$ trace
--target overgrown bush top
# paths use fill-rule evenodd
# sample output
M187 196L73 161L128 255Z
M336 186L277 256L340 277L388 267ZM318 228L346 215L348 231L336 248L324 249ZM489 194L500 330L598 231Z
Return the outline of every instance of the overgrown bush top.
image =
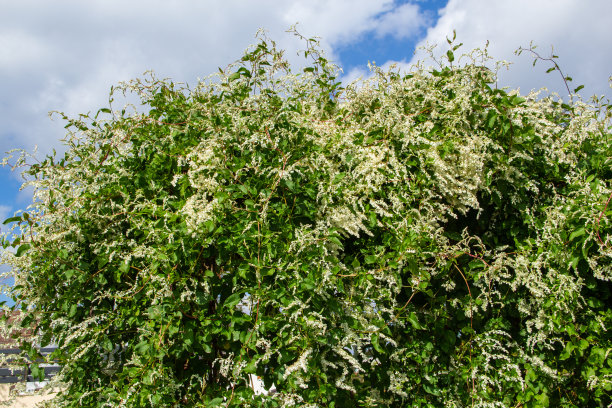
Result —
M409 74L372 67L372 77L358 84L341 85L336 68L321 55L315 40L305 40L309 67L295 73L271 40L264 38L239 61L192 89L152 77L133 81L114 89L138 94L147 112L103 109L92 117L67 118L66 154L31 164L25 170L35 191L32 207L10 219L14 235L5 234L5 245L18 248L3 255L16 275L15 306L29 312L25 324L36 324L42 344L57 342L65 388L57 399L61 407L227 406L286 407L485 407L588 406L611 402L612 252L612 147L609 105L573 96L570 102L497 88L486 52L476 51L455 62L455 43L435 70L417 64ZM276 394L254 395L249 374L259 376Z

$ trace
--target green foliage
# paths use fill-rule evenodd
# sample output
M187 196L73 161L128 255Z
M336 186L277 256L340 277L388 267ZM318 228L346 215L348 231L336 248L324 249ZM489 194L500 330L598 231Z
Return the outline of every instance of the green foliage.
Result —
M406 75L373 67L373 77L360 84L341 85L336 68L325 59L312 39L304 53L311 65L295 74L274 43L264 37L240 61L191 90L154 78L130 82L116 89L140 94L146 113L101 110L93 117L68 118L67 152L61 157L51 156L26 168L36 198L28 212L7 220L15 229L3 242L18 249L4 254L16 274L15 298L37 327L41 343L57 342L65 389L57 398L58 406L315 407L489 407L594 406L611 403L612 387L612 283L612 145L610 141L610 105L574 99L571 103L494 88L495 73L484 67L486 52L459 57L451 39L446 64L433 71L417 66ZM259 376L276 394L254 394L250 375Z

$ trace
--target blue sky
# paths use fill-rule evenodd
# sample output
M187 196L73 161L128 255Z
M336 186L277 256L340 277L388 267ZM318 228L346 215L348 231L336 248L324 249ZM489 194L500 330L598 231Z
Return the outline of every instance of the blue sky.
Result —
M186 0L57 0L50 2L19 0L0 4L0 154L17 147L32 151L36 144L41 157L55 149L62 152L63 123L49 120L47 113L53 109L74 115L107 106L109 88L117 82L141 76L145 70L154 70L159 76L190 84L239 58L246 47L253 42L257 28L265 28L293 63L302 63L295 53L304 46L284 30L297 22L299 32L307 36L319 36L328 56L342 67L346 80L368 75L367 62L374 61L382 67L394 62L405 68L415 61L415 48L426 43L443 45L454 28L466 51L490 41L489 50L493 57L514 63L510 71L500 73L500 86L519 87L522 93L545 86L562 94L564 87L558 76L544 74L544 63L533 68L529 56L515 57L514 50L533 41L543 54L549 54L552 45L566 74L574 77L574 85L584 84L583 97L594 94L612 96L608 81L612 71L611 24L612 2L608 0L384 0L225 0L221 2ZM19 192L19 176L0 166L0 220L29 205L31 198L29 191Z

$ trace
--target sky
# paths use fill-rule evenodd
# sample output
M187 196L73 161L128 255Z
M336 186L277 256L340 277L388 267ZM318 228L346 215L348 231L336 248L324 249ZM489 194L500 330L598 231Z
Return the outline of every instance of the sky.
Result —
M110 87L118 82L140 77L149 69L157 75L190 85L238 59L249 45L255 43L255 34L259 28L265 28L293 64L302 64L296 52L304 48L304 43L285 31L295 23L300 34L319 37L327 56L342 68L344 81L368 76L368 61L384 67L394 63L406 69L424 54L415 50L427 44L439 44L438 49L445 52L446 40L455 31L464 51L489 44L488 51L494 58L511 62L510 70L500 72L499 85L519 89L522 94L544 87L566 97L565 86L558 73L546 74L547 63L532 66L533 58L525 54L516 57L514 51L533 42L542 56L556 55L565 75L573 77L572 88L584 85L581 95L586 99L592 95L612 96L609 79L612 74L612 25L608 23L612 12L612 0L227 0L221 1L189 0L20 0L0 2L0 159L10 149L23 148L31 152L38 145L38 156L43 157L54 149L63 151L60 140L64 134L64 122L49 119L49 111L62 111L70 115L92 112L107 106ZM31 191L20 191L21 178L7 167L0 167L0 222L31 202Z

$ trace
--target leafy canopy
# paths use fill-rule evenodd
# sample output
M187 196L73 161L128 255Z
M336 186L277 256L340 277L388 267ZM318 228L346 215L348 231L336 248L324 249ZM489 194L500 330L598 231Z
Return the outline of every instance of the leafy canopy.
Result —
M8 221L14 230L4 235L5 261L11 264L17 280L12 292L29 325L37 327L40 344L56 343L64 389L55 400L62 407L146 407L150 406L223 407L493 407L588 406L611 403L612 388L612 284L612 147L609 104L573 95L571 101L498 89L485 52L476 50L456 61L454 41L437 69L416 65L407 75L373 66L371 79L342 86L336 67L325 59L314 39L304 39L309 66L295 73L272 41L263 36L239 61L192 89L153 77L125 83L114 90L139 94L146 112L109 109L67 120L66 153L30 165L24 170L34 188L34 204ZM276 393L253 392L254 375ZM16 165L28 164L24 155Z

